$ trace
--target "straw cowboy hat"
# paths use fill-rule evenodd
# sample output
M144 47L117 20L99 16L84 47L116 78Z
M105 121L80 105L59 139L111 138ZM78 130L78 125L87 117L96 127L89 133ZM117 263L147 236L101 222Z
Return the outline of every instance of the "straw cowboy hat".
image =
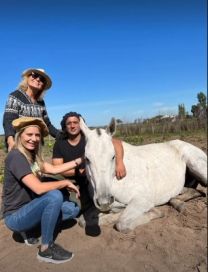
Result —
M36 68L30 68L26 70L22 73L22 77L28 76L31 75L32 72L39 74L45 78L46 79L46 83L44 87L45 90L49 89L52 85L52 81L48 75L46 73L44 69Z
M24 128L31 126L38 126L40 128L42 136L44 137L48 135L49 133L48 129L45 123L41 118L27 117L21 117L12 121L12 124L14 128L16 131L17 132Z

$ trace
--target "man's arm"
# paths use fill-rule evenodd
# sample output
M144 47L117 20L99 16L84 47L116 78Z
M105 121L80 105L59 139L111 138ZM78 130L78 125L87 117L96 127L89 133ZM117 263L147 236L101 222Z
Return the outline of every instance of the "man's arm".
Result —
M114 146L116 157L116 168L115 166L116 170L116 174L115 172L117 179L121 179L126 176L126 170L123 160L124 153L123 146L121 140L113 138L112 137L112 142Z

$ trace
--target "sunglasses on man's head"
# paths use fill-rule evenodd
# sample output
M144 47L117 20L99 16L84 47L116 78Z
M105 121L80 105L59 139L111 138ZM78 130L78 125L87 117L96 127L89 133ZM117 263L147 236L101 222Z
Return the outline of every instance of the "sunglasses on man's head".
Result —
M33 79L39 78L40 81L45 84L46 82L46 81L45 77L35 72L32 72L31 75Z

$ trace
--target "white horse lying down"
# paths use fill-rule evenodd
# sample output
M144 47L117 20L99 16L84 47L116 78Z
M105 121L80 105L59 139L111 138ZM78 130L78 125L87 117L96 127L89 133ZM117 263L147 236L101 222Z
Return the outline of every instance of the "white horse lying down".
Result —
M101 222L117 222L115 226L117 230L124 232L134 229L138 225L146 223L155 218L162 217L158 209L153 209L154 207L168 202L181 193L184 187L186 166L202 185L207 186L207 156L202 150L188 143L179 140L175 140L163 143L151 144L140 146L134 146L127 143L123 142L124 154L124 162L126 167L127 173L126 177L121 180L117 180L115 176L115 155L114 148L112 144L111 137L115 131L116 127L114 119L107 129L96 129L92 130L88 128L81 118L80 123L81 128L86 138L86 144L85 151L87 175L92 188L92 194L95 205L101 211L107 212L118 210L122 212L118 213L110 213L100 218ZM187 201L187 198L182 199ZM121 207L126 209L121 210Z

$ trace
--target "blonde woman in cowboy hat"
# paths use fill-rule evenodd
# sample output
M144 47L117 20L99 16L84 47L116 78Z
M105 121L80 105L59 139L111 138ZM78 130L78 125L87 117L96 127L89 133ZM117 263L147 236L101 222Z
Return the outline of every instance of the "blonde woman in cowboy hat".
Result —
M44 173L57 174L77 167L82 163L82 159L78 158L72 161L56 166L49 164L42 159L41 150L41 146L42 138L48 134L48 129L45 123L39 118L25 117L21 117L12 122L14 128L17 132L15 136L15 147L9 152L5 161L5 172L3 188L3 213L6 226L13 231L18 232L25 232L30 230L38 224L41 224L41 237L42 242L39 250L37 254L37 258L42 261L56 263L60 263L68 261L73 257L73 253L66 250L54 243L54 231L60 219L64 220L76 217L79 212L79 208L72 202L68 204L64 202L62 193L59 190L64 188L69 191L73 191L80 197L79 191L75 185L67 179L59 181L55 181L41 182L41 175ZM70 211L65 214L67 207Z
M30 68L26 70L22 73L22 79L18 86L18 89L11 93L10 93L7 101L3 118L3 124L5 135L6 144L8 148L8 151L10 151L14 144L14 140L15 130L12 126L12 121L17 118L25 116L26 117L35 117L42 118L46 124L49 130L50 136L56 137L59 132L51 123L47 113L46 107L43 98L46 90L52 86L52 82L50 78L47 74L43 69Z

